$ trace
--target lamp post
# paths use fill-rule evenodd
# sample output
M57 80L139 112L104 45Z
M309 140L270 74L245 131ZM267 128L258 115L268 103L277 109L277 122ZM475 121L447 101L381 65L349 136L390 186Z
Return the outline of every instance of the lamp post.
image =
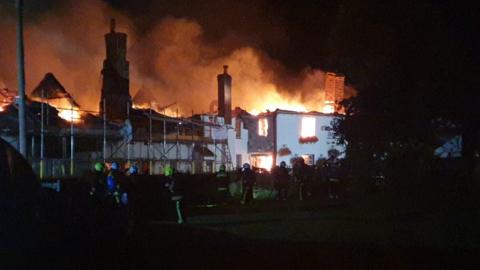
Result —
M19 134L19 148L20 152L25 158L27 157L26 140L26 127L25 104L25 81L24 58L23 31L23 0L16 0L17 22L17 61L18 69L17 73L18 81L18 94L19 98L18 103L18 112Z

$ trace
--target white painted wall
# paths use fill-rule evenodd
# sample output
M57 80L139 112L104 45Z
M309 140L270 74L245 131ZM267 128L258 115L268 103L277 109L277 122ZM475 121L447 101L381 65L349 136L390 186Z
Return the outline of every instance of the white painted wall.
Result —
M228 129L228 142L232 160L233 166L236 167L242 166L242 163L249 162L248 145L248 129L245 129L243 123L241 123L241 134L240 139L236 139L236 132L234 128ZM236 155L241 155L242 159L241 164L237 164ZM240 119L232 118L232 126L235 127L237 122Z
M333 137L333 131L325 130L323 127L333 128L331 123L335 116L318 114L313 115L298 113L293 114L289 113L283 113L279 112L277 115L276 125L277 129L277 142L276 147L277 153L280 148L286 146L291 150L292 154L287 156L277 156L277 166L282 160L289 164L291 157L309 154L314 154L315 162L320 158L324 158L328 157L328 150L333 148L339 150L342 154L346 148L342 145L338 145ZM299 142L302 119L304 117L315 117L315 132L316 136L319 140L315 143L307 143L303 144Z

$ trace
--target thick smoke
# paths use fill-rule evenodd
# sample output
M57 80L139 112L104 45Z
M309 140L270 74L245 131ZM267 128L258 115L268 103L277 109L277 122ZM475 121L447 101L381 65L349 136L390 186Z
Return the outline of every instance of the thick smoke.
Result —
M129 19L100 1L89 0L85 1L70 1L60 9L41 15L35 20L27 23L25 31L25 38L27 93L35 87L47 72L52 72L84 109L97 111L101 85L101 74L102 62L105 57L104 35L109 29L109 19L114 16L117 20L117 30L125 32L129 35L129 50L127 56L130 63L130 90L133 97L139 89L151 92L160 106L176 102L181 113L186 114L209 111L211 102L217 98L216 74L221 73L223 64L229 65L229 72L233 78L233 106L238 106L250 110L274 109L275 105L289 102L297 107L304 106L308 110L321 110L323 99L324 71L306 68L297 75L288 75L282 65L254 47L245 46L244 42L237 46L232 45L232 40L214 42L205 40L201 25L192 19L173 17L166 17L146 33L136 35ZM11 17L3 15L0 24L0 31L3 36L0 48L0 79L11 89L16 89L15 34L15 20ZM271 108L266 103L273 104Z
M108 31L110 17L114 16L123 22L118 28L131 34L128 28L128 20L101 2L94 0L84 0L82 1L71 1L57 9L37 15L34 19L25 16L25 28L24 33L25 45L26 93L30 93L39 83L47 72L52 72L65 88L84 109L97 111L102 79L100 74L105 53L104 44L104 34ZM0 78L8 88L13 90L17 90L16 69L16 30L15 19L11 11L8 15L6 7L2 10L0 5L0 31L2 35L0 46Z

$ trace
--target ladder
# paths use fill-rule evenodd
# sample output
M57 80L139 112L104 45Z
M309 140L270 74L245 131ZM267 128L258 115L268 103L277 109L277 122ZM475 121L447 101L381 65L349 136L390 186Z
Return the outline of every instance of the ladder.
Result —
M232 161L231 153L229 149L228 143L227 143L223 145L224 150L224 154L226 158L226 163L225 163L227 172L228 171L233 171L234 169L234 167Z
M228 143L223 143L220 149L217 145L217 149L222 153L222 157L220 161L215 161L216 164L224 164L225 166L227 171L233 171L234 169L233 163L232 162L231 153L229 148Z

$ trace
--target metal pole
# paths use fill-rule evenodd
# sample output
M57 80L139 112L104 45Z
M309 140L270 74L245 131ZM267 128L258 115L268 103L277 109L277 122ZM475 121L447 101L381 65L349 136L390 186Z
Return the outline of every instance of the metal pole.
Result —
M33 163L35 156L35 138L34 134L32 134L31 139L31 155L32 163Z
M130 162L131 156L130 151L131 153L130 149L131 151L131 145L130 141L127 141L127 162L128 166L130 166ZM130 106L128 101L127 104L127 119L130 120ZM132 123L129 121L128 121L128 122Z
M194 152L194 146L195 148L194 139L194 127L195 126L191 125L192 129L191 130L192 135L191 139L191 149L190 153L191 161L192 170L192 174L195 174L195 169ZM192 108L192 120L194 115L194 110Z
M176 169L178 169L178 165L179 161L178 162L179 156L179 127L180 129L179 121L178 121L177 122L177 126L176 143ZM177 106L176 113L176 119L178 120L178 107Z
M216 172L217 156L217 151L216 142L214 138L213 137L212 135L214 147L214 160L212 168L212 172L214 173ZM210 126L211 132L213 132L213 128L211 127Z
M165 153L166 145L166 123L165 116L166 118L165 111L165 107L163 110L163 149Z
M45 175L45 170L44 172L45 167L44 160L44 136L45 132L44 123L44 105L45 91L46 90L42 89L41 112L41 132L40 137L41 135L40 142L40 179L43 179Z
M25 102L25 79L24 56L23 27L23 0L16 0L17 22L17 61L18 69L17 73L18 81L18 94L19 98L18 102L18 106L19 140L19 149L21 154L27 159L26 138L26 125Z
M106 126L107 122L106 115L106 100L104 97L103 102L103 152L102 150L103 157L103 161L105 164L106 160L106 149L107 145L106 132Z
M70 175L73 176L74 174L74 136L73 131L74 133L73 124L73 107L71 107L71 113L70 136Z
M148 149L149 167L149 173L151 176L153 171L152 164L153 166L152 157L152 119L152 111L151 104L150 102L149 115L149 138Z

